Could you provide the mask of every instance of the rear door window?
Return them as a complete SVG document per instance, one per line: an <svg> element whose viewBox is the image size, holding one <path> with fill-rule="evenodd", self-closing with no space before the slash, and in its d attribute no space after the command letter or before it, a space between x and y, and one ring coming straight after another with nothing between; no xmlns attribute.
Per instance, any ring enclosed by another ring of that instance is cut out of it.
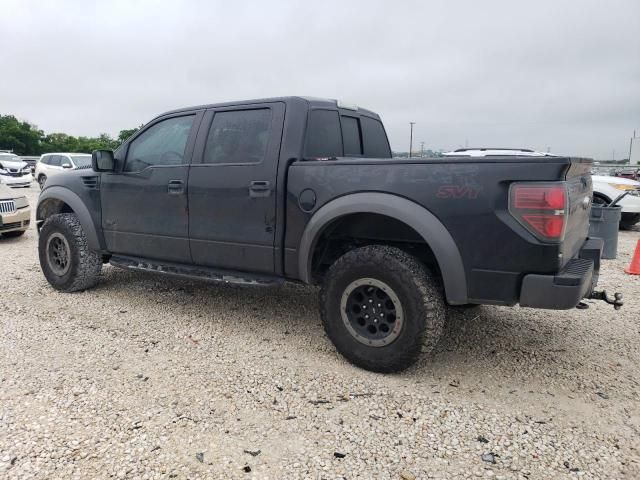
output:
<svg viewBox="0 0 640 480"><path fill-rule="evenodd" d="M271 119L271 109L264 109L241 110L216 112L208 134L203 163L228 164L261 163L265 156L269 140Z"/></svg>
<svg viewBox="0 0 640 480"><path fill-rule="evenodd" d="M364 156L374 158L391 158L391 152L387 137L383 126L381 122L375 119L363 116L361 119L362 134L364 151Z"/></svg>
<svg viewBox="0 0 640 480"><path fill-rule="evenodd" d="M55 155L53 156L51 156L49 161L49 165L54 166L61 166L61 156Z"/></svg>
<svg viewBox="0 0 640 480"><path fill-rule="evenodd" d="M362 156L362 142L360 124L359 118L343 116L341 118L342 134L344 149L344 156Z"/></svg>
<svg viewBox="0 0 640 480"><path fill-rule="evenodd" d="M337 111L327 110L312 110L309 114L307 128L305 147L305 158L322 158L339 157L343 155L342 143L342 139L339 116Z"/></svg>

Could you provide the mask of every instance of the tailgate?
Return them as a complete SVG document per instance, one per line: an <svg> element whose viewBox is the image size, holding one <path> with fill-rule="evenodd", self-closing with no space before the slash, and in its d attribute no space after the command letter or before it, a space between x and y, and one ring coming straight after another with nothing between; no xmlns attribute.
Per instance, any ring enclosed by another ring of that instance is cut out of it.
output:
<svg viewBox="0 0 640 480"><path fill-rule="evenodd" d="M567 183L568 201L568 215L565 233L564 241L561 248L562 257L561 266L563 266L572 258L576 256L588 236L590 208L592 196L592 184L591 171L592 163L589 159L572 159L572 163L568 170L565 178Z"/></svg>

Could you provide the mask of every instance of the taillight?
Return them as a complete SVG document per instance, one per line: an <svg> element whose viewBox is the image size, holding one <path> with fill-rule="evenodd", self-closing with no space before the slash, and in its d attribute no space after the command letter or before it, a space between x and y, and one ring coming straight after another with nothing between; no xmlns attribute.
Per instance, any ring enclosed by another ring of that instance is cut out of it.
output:
<svg viewBox="0 0 640 480"><path fill-rule="evenodd" d="M567 213L567 192L565 183L544 184L540 183L513 183L510 189L509 211L523 226L539 239L547 241L561 241L564 237Z"/></svg>

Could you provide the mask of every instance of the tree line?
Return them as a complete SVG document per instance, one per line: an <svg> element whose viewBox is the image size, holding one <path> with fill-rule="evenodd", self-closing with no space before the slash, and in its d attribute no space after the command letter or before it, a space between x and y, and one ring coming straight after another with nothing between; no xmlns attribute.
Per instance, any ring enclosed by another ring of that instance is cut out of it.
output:
<svg viewBox="0 0 640 480"><path fill-rule="evenodd" d="M11 150L18 155L39 155L49 152L89 153L97 149L115 149L125 140L135 133L140 127L120 131L118 137L114 138L104 132L97 137L74 136L63 133L52 133L46 134L36 126L24 121L20 121L14 115L0 115L0 150Z"/></svg>

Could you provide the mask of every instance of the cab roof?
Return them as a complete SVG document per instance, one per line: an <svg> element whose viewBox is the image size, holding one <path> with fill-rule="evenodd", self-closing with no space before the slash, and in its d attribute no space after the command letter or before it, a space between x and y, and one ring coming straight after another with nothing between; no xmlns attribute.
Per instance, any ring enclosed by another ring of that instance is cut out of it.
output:
<svg viewBox="0 0 640 480"><path fill-rule="evenodd" d="M319 108L338 109L355 111L379 119L379 116L374 112L352 104L345 103L340 100L316 97L304 96L286 96L284 97L277 97L246 100L225 102L221 103L207 104L176 109L164 113L160 116L177 113L198 110L222 107L232 106L251 105L264 103L283 102L287 104L300 103L305 102L309 108Z"/></svg>

